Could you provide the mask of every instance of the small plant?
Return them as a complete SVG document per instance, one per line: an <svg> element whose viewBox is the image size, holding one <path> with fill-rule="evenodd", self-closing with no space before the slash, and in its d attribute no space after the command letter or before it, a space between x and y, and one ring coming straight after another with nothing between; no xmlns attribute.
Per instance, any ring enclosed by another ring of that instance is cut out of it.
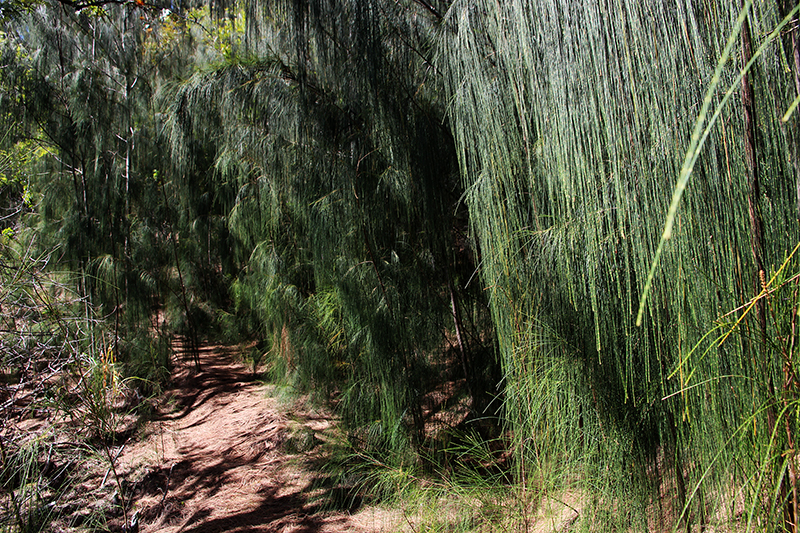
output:
<svg viewBox="0 0 800 533"><path fill-rule="evenodd" d="M35 437L21 443L13 442L10 446L0 437L0 452L2 456L2 487L0 493L6 496L4 504L7 508L3 514L6 518L0 522L0 530L17 531L21 533L35 533L46 531L51 515L52 492L47 485L48 480L44 477L40 461L42 437Z"/></svg>
<svg viewBox="0 0 800 533"><path fill-rule="evenodd" d="M82 418L80 425L89 429L89 443L108 468L106 477L110 474L117 488L117 495L115 499L122 511L124 522L128 526L129 501L127 500L124 481L117 471L117 461L126 443L118 444L125 436L123 432L126 413L124 409L124 398L129 389L126 381L122 377L113 349L109 347L102 349L95 355L85 354L80 358L75 370L79 380L77 390L78 404L71 411ZM119 449L113 449L119 444Z"/></svg>
<svg viewBox="0 0 800 533"><path fill-rule="evenodd" d="M112 438L118 425L118 414L113 406L121 395L123 384L113 350L108 348L95 355L84 354L80 358L75 370L79 377L78 394L80 407L85 410L84 414L86 425L102 439Z"/></svg>

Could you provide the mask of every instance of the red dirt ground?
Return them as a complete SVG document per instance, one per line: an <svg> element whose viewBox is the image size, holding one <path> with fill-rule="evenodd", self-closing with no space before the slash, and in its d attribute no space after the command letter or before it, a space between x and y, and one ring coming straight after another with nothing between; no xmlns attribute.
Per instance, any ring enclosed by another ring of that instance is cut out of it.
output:
<svg viewBox="0 0 800 533"><path fill-rule="evenodd" d="M455 528L467 514L475 520L475 531L527 530L536 533L568 530L579 515L581 495L566 494L535 505L524 500L524 521L513 521L518 504L506 508L501 494L433 493L431 498L388 508L355 505L347 491L327 478L325 465L333 445L342 438L332 414L311 407L309 402L278 400L276 389L253 379L252 373L237 359L238 348L204 345L199 352L202 371L196 373L190 360L181 363L172 377L171 386L156 402L148 423L139 427L133 414L121 420L118 441L106 448L94 441L94 454L79 439L87 433L84 421L53 417L47 411L15 421L4 430L9 434L27 435L46 444L51 483L59 472L75 479L75 485L55 498L53 510L58 517L51 526L53 532L74 533L90 530L123 531L140 533L208 533L221 532L320 533L415 532L429 529L426 520L446 529ZM431 414L426 425L432 433L464 418L466 407L460 401L446 411L428 406ZM431 393L430 404L439 407L453 391L445 388ZM114 456L114 468L109 468L109 457ZM120 503L120 488L126 499ZM128 512L120 513L122 502ZM370 494L358 494L368 500Z"/></svg>
<svg viewBox="0 0 800 533"><path fill-rule="evenodd" d="M321 489L313 489L313 481L321 475L307 467L310 459L324 460L324 445L298 454L288 453L286 443L298 429L324 442L335 429L330 417L307 411L301 404L287 405L270 395L268 387L253 379L249 371L236 360L231 349L223 347L203 347L200 354L202 371L195 374L191 364L184 364L174 376L173 385L160 409L162 414L147 426L144 437L127 447L119 459L118 474L134 483L131 517L135 511L140 532L187 533L237 532L338 532L397 531L402 529L402 519L374 509L361 510L356 516L345 512L326 512L319 505Z"/></svg>

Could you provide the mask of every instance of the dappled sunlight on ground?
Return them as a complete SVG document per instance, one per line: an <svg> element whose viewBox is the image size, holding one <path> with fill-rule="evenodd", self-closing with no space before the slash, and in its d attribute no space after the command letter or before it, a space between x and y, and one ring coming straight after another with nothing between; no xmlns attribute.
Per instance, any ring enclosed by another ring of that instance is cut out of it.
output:
<svg viewBox="0 0 800 533"><path fill-rule="evenodd" d="M328 419L305 412L301 405L294 406L289 417L286 408L241 364L236 361L234 353L224 347L202 347L200 355L202 372L196 373L192 364L185 364L174 376L174 388L165 395L160 407L161 414L149 424L145 438L127 448L121 457L119 471L134 482L133 512L137 512L141 532L187 532L198 533L250 531L257 532L347 532L398 530L390 513L373 512L372 518L354 520L349 513L324 511L319 505L318 489L312 489L312 482L317 474L304 469L301 455L288 453L284 444L299 423L321 438L332 422ZM319 447L303 454L322 454Z"/></svg>

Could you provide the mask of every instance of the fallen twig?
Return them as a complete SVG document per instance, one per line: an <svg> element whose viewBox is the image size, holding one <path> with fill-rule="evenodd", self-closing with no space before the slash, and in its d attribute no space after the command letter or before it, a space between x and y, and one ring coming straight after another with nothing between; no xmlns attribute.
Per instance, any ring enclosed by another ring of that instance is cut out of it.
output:
<svg viewBox="0 0 800 533"><path fill-rule="evenodd" d="M119 449L116 454L111 461L111 465L106 472L104 477L101 483L100 488L102 488L107 480L107 478L114 468L116 461L122 452L128 441L126 440Z"/></svg>
<svg viewBox="0 0 800 533"><path fill-rule="evenodd" d="M167 495L169 488L169 484L172 472L176 463L172 463L172 464L168 473L160 505L163 508Z"/></svg>

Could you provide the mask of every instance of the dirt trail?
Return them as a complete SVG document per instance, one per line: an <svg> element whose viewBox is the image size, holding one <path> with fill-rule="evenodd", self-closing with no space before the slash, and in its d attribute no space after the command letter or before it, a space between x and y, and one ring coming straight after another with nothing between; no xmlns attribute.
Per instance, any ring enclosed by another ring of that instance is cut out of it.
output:
<svg viewBox="0 0 800 533"><path fill-rule="evenodd" d="M188 362L174 376L174 386L160 410L163 414L149 424L145 438L127 447L119 462L119 473L127 479L135 481L131 505L141 532L192 533L230 532L353 532L397 530L397 521L376 511L363 511L356 516L343 512L323 512L319 505L319 489L313 490L312 482L317 474L304 468L302 459L322 452L322 445L297 455L288 453L286 443L298 429L323 441L331 427L330 419L280 405L263 384L253 380L248 370L236 361L232 349L204 346L200 355L202 371L196 374Z"/></svg>

